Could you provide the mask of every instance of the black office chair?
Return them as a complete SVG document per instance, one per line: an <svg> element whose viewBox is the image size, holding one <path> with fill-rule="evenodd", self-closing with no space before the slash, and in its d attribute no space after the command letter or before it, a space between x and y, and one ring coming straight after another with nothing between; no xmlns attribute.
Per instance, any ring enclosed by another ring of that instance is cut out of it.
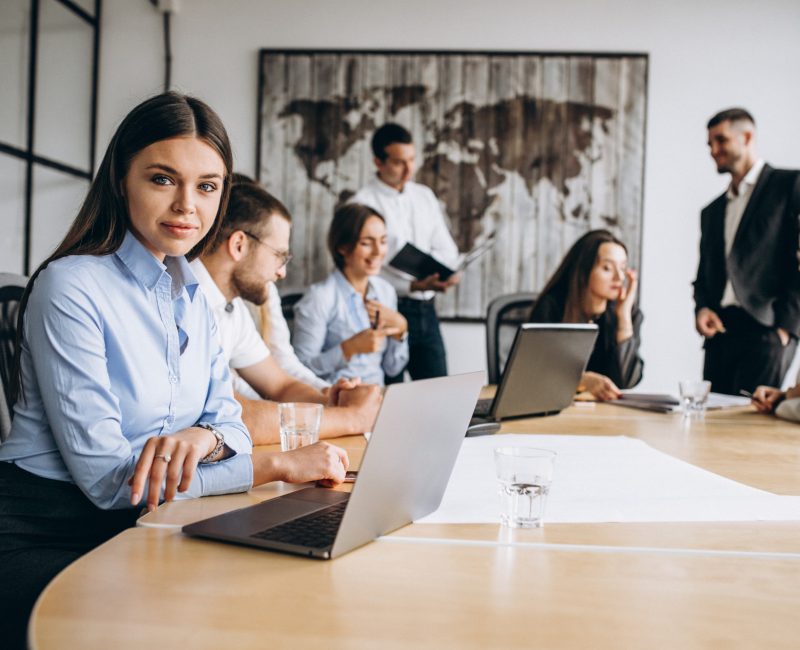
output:
<svg viewBox="0 0 800 650"><path fill-rule="evenodd" d="M281 296L281 305L282 311L291 335L293 336L294 316L294 305L303 297L303 293L291 293Z"/></svg>
<svg viewBox="0 0 800 650"><path fill-rule="evenodd" d="M0 442L5 440L10 432L11 420L11 382L14 369L14 350L16 338L18 309L27 281L26 277L19 275L7 273L0 273L0 388Z"/></svg>
<svg viewBox="0 0 800 650"><path fill-rule="evenodd" d="M486 345L488 378L489 384L498 384L515 335L519 325L526 322L537 297L537 293L529 292L516 293L501 295L490 302L487 309L486 328Z"/></svg>

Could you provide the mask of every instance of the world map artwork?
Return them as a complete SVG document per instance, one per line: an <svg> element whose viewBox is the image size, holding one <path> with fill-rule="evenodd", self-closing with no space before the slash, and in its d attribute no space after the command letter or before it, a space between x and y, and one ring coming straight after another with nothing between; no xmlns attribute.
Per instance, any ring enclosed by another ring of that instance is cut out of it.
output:
<svg viewBox="0 0 800 650"><path fill-rule="evenodd" d="M439 298L439 311L444 317L481 318L490 299L503 293L539 290L573 241L590 228L609 228L626 241L634 266L639 262L644 134L644 66L602 59L557 57L553 64L540 55L531 59L543 82L525 87L520 59L510 65L511 88L502 93L480 78L476 87L466 76L470 66L462 65L460 92L445 92L442 77L455 69L437 64L433 82L430 74L417 82L391 83L391 70L386 75L389 83L359 85L355 80L367 64L355 55L325 61L334 76L329 93L320 93L320 84L309 84L307 93L293 91L291 55L262 52L262 71L265 75L261 131L262 137L259 175L269 190L284 200L294 219L293 249L301 262L290 273L284 288L298 291L327 274L330 267L324 247L324 234L334 207L350 198L374 171L370 142L373 132L387 120L409 127L417 147L417 181L431 187L443 206L459 250L466 254L493 232L496 241L486 256L466 270L458 289ZM315 77L313 58L294 73ZM277 69L283 75L278 92L268 86ZM280 65L263 59L268 55L281 56ZM604 95L612 101L598 101Z"/></svg>

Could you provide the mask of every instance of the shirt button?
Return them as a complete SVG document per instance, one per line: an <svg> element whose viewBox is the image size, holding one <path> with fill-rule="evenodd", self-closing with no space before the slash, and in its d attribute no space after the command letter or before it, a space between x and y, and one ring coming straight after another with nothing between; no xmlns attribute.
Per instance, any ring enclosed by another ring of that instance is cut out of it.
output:
<svg viewBox="0 0 800 650"><path fill-rule="evenodd" d="M169 378L169 382L173 384L177 382L177 377L173 375L170 375Z"/></svg>

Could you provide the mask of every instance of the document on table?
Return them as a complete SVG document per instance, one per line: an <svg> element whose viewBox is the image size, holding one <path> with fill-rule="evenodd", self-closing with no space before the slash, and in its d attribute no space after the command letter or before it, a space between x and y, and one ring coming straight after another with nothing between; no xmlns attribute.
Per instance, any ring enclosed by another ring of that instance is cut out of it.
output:
<svg viewBox="0 0 800 650"><path fill-rule="evenodd" d="M697 467L656 450L640 440L621 436L581 436L505 434L465 439L440 507L418 523L498 523L500 506L493 454L494 447L514 445L547 449L557 452L554 477L545 511L545 521L550 523L744 521L767 521L800 520L800 497L776 495L741 484Z"/></svg>
<svg viewBox="0 0 800 650"><path fill-rule="evenodd" d="M623 391L620 398L609 402L614 404L653 412L668 413L680 413L682 409L679 397L667 394L642 393L635 391ZM750 398L716 393L709 394L706 406L707 410L715 410L727 408L746 406L750 404Z"/></svg>

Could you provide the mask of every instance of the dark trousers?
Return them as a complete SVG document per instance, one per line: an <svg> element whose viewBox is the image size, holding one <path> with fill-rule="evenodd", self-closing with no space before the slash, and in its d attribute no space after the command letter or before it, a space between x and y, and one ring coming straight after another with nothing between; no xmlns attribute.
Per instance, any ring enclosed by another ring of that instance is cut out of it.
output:
<svg viewBox="0 0 800 650"><path fill-rule="evenodd" d="M447 375L446 355L438 318L436 314L433 301L424 301L401 297L398 301L398 310L408 321L408 338L410 358L406 369L413 380L438 377ZM403 382L403 372L396 376L386 378L386 384Z"/></svg>
<svg viewBox="0 0 800 650"><path fill-rule="evenodd" d="M705 342L704 378L712 382L712 391L735 395L741 390L752 392L759 385L780 387L794 356L797 344L794 338L784 347L775 328L767 328L756 321L740 307L727 307L722 309L719 315L726 329L724 334L719 333Z"/></svg>
<svg viewBox="0 0 800 650"><path fill-rule="evenodd" d="M123 530L134 525L139 509L104 511L93 505L74 484L37 477L7 462L0 462L0 646L9 649L26 648L26 634L29 617L36 600L51 579L73 561Z"/></svg>

